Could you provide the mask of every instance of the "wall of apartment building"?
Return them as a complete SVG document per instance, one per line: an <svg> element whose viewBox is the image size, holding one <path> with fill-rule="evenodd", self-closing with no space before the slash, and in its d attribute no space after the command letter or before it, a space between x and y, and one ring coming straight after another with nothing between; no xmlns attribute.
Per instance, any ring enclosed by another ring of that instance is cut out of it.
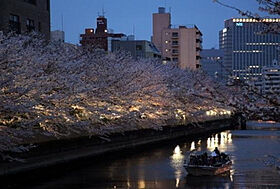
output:
<svg viewBox="0 0 280 189"><path fill-rule="evenodd" d="M1 7L0 16L0 29L5 32L9 32L10 14L15 15L19 17L20 27L20 33L24 33L28 31L27 24L27 20L29 19L34 21L34 30L41 33L45 35L47 39L50 39L50 1L48 0L36 0L36 5L31 3L28 3L28 0L1 0L0 3L0 9Z"/></svg>
<svg viewBox="0 0 280 189"><path fill-rule="evenodd" d="M164 29L162 32L162 57L164 58L168 58L168 60L175 61L178 61L178 53L174 53L172 52L176 49L178 49L179 51L178 46L176 46L172 45L173 41L177 41L179 40L179 35L178 36L178 37L172 37L174 32L179 34L179 33L179 29L174 29L170 28L168 29ZM177 60L176 59L177 57Z"/></svg>
<svg viewBox="0 0 280 189"><path fill-rule="evenodd" d="M170 13L154 13L153 16L153 34L152 41L161 53L162 52L164 51L162 47L162 45L164 41L163 37L162 39L163 30L169 28L171 23L171 17Z"/></svg>
<svg viewBox="0 0 280 189"><path fill-rule="evenodd" d="M190 68L191 69L196 69L196 65L199 64L198 60L195 58L200 55L198 53L196 50L196 29L194 28L180 28L179 31L179 45L180 43L179 50L179 67L182 69Z"/></svg>
<svg viewBox="0 0 280 189"><path fill-rule="evenodd" d="M201 48L200 42L197 42L197 39L201 38L197 35L198 29L194 28L179 27L181 28L174 28L164 29L162 33L162 37L163 41L162 46L162 57L168 60L174 61L178 61L179 64L178 64L181 69L185 69L187 68L192 69L196 69L198 64L199 66L200 64L200 60L196 58L201 56L200 55L199 50L197 50L197 48Z"/></svg>

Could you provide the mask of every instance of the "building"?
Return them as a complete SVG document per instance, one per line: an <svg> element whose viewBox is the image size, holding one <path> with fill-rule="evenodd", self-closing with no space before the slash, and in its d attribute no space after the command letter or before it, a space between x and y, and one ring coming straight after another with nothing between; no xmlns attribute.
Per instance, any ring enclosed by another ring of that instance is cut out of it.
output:
<svg viewBox="0 0 280 189"><path fill-rule="evenodd" d="M275 23L279 23L280 19L263 19L259 21L254 19L243 18L239 19L238 18L234 18L225 21L225 25L224 29L219 32L219 43L220 49L224 50L224 58L223 65L226 71L224 73L224 77L230 77L236 79L249 79L261 77L262 73L262 69L266 66L271 66L274 60L279 61L279 51L277 50L280 44L280 34L262 33L266 24Z"/></svg>
<svg viewBox="0 0 280 189"><path fill-rule="evenodd" d="M266 94L280 94L280 66L277 61L274 61L273 65L271 66L267 66L263 67L262 72L262 92Z"/></svg>
<svg viewBox="0 0 280 189"><path fill-rule="evenodd" d="M33 31L38 32L44 34L47 39L50 39L50 0L0 0L0 30L4 31L4 34L8 32L13 31L19 34L23 33L27 33Z"/></svg>
<svg viewBox="0 0 280 189"><path fill-rule="evenodd" d="M222 66L223 62L223 52L222 50L211 48L213 49L203 49L201 52L201 58L202 56L201 62L201 66L202 70L206 72L207 74L213 78L221 81L223 80L222 76L224 71Z"/></svg>
<svg viewBox="0 0 280 189"><path fill-rule="evenodd" d="M80 44L85 47L98 48L103 49L106 51L108 51L108 38L120 38L126 35L119 33L120 34L109 33L107 27L107 19L103 16L99 16L97 19L97 27L95 32L93 28L89 28L85 29L85 33L80 35Z"/></svg>
<svg viewBox="0 0 280 189"><path fill-rule="evenodd" d="M65 35L64 31L56 30L55 31L51 31L51 41L56 41L65 42Z"/></svg>
<svg viewBox="0 0 280 189"><path fill-rule="evenodd" d="M144 40L133 40L133 39L128 37L127 39L122 38L121 40L112 40L112 52L117 52L115 51L121 50L129 52L133 58L137 59L140 58L161 58L160 52L159 51L155 46L154 44L148 41Z"/></svg>
<svg viewBox="0 0 280 189"><path fill-rule="evenodd" d="M187 69L185 68L194 69L200 68L200 52L202 48L202 34L198 28L194 25L188 26L190 27L184 26L180 26L177 28L171 26L171 14L165 12L165 8L160 7L158 13L153 13L153 32L152 41L161 53L164 60L176 61L181 69Z"/></svg>

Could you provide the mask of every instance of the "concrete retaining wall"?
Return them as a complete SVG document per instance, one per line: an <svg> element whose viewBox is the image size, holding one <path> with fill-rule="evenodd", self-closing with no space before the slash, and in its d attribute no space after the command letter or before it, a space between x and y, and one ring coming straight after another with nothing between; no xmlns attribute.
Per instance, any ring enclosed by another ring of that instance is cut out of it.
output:
<svg viewBox="0 0 280 189"><path fill-rule="evenodd" d="M16 174L34 170L37 169L69 162L87 157L92 157L109 153L116 152L120 150L130 149L150 144L160 143L166 141L195 135L211 133L211 132L233 128L237 124L235 118L224 118L226 119L212 120L197 124L190 124L182 126L170 127L165 127L161 130L146 129L113 134L109 136L97 137L83 137L74 139L50 141L48 142L37 144L39 146L33 149L29 152L21 154L19 156L26 160L23 162L0 163L0 176Z"/></svg>

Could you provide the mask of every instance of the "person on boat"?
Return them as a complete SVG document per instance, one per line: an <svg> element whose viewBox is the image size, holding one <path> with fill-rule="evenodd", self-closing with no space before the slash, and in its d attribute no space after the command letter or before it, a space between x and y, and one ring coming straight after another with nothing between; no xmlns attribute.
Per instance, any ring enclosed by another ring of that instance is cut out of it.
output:
<svg viewBox="0 0 280 189"><path fill-rule="evenodd" d="M216 156L220 156L220 152L216 146L214 150L214 152L218 155Z"/></svg>

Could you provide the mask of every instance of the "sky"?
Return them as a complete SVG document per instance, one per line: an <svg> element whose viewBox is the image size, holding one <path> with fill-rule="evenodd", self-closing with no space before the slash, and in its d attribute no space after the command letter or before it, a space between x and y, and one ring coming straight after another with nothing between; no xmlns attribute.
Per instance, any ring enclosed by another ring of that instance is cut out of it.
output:
<svg viewBox="0 0 280 189"><path fill-rule="evenodd" d="M103 9L108 20L108 28L113 29L115 33L123 33L127 35L133 34L134 33L137 40L150 40L152 33L152 13L156 13L160 6L166 7L167 11L171 10L171 21L174 26L194 24L200 29L203 34L203 49L214 48L218 48L218 34L219 30L223 29L224 24L224 20L235 17L240 17L236 11L221 6L211 0L51 0L51 30L64 30L65 34L66 42L77 44L79 43L79 35L83 33L85 28L96 28L96 19ZM237 7L243 10L249 10L256 13L258 5L256 0L220 0L223 2Z"/></svg>

